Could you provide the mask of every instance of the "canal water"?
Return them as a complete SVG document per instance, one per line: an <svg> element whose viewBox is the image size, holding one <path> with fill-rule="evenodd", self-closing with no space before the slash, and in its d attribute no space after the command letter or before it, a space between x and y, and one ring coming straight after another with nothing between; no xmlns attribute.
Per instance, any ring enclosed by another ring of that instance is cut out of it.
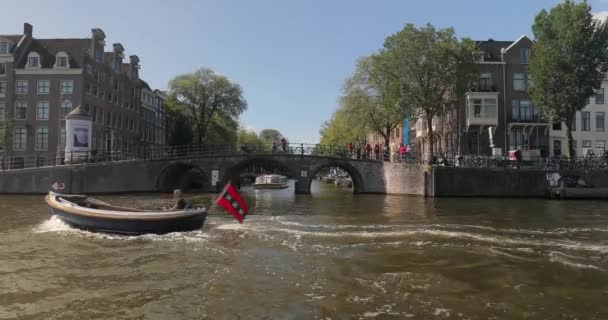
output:
<svg viewBox="0 0 608 320"><path fill-rule="evenodd" d="M212 208L208 222L201 231L132 237L95 234L72 229L48 215L41 196L0 196L0 319L393 319L608 319L608 207L605 202L578 201L574 202L504 199L427 199L419 197L368 195L352 195L349 191L315 182L312 195L294 195L292 189L265 191L243 188L243 194L255 212L241 226L217 208ZM99 197L118 204L152 208L168 205L169 195L145 194ZM188 195L196 203L210 205L214 195Z"/></svg>

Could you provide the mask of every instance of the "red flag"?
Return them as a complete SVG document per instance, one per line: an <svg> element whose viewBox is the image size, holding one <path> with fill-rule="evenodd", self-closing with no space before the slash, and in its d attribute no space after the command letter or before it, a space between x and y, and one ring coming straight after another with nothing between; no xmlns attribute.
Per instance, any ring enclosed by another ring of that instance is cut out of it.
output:
<svg viewBox="0 0 608 320"><path fill-rule="evenodd" d="M222 207L236 219L241 223L242 223L249 210L247 204L236 189L229 183L224 189L215 202Z"/></svg>

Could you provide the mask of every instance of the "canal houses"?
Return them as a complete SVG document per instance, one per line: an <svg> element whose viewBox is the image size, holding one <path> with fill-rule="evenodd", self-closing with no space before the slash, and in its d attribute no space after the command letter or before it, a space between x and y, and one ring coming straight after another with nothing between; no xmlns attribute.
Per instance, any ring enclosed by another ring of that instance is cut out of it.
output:
<svg viewBox="0 0 608 320"><path fill-rule="evenodd" d="M90 115L93 123L92 134L92 150L100 152L117 152L126 153L135 152L146 143L153 144L164 143L164 139L143 139L146 120L158 124L157 118L144 120L141 103L142 84L139 73L140 61L137 55L126 56L123 44L115 43L110 46L110 51L106 51L106 36L103 30L96 28L91 30L88 38L63 38L43 39L35 37L32 25L25 22L22 35L0 35L0 117L9 138L0 148L14 156L37 154L36 161L42 165L54 161L53 154L64 150L66 139L65 116L79 105ZM153 112L150 117L155 117L161 113Z"/></svg>

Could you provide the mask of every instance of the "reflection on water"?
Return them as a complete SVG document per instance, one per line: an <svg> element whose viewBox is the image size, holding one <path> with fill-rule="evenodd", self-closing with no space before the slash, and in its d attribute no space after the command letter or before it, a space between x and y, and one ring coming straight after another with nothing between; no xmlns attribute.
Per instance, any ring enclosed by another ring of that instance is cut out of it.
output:
<svg viewBox="0 0 608 320"><path fill-rule="evenodd" d="M293 189L265 190L243 188L242 192L254 211L244 224L239 224L212 204L216 195L187 195L193 202L210 207L210 216L203 230L163 235L123 236L99 234L72 229L56 218L49 218L41 196L0 196L0 319L333 319L605 319L608 315L604 302L608 293L608 210L603 202L565 202L515 199L430 199L403 196L355 195L349 190L314 182L312 195L293 195ZM171 201L169 195L142 194L99 197L114 203L145 208L165 206Z"/></svg>

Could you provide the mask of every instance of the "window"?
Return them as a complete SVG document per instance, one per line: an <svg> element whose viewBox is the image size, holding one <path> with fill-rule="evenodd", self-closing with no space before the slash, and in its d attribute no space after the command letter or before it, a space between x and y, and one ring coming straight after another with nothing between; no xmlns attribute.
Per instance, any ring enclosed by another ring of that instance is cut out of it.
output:
<svg viewBox="0 0 608 320"><path fill-rule="evenodd" d="M535 119L538 115L538 110L531 104L530 100L512 100L512 121L531 121Z"/></svg>
<svg viewBox="0 0 608 320"><path fill-rule="evenodd" d="M6 81L0 81L0 97L5 97L6 95L7 88L6 85Z"/></svg>
<svg viewBox="0 0 608 320"><path fill-rule="evenodd" d="M605 124L605 112L596 112L596 131L599 132L604 132Z"/></svg>
<svg viewBox="0 0 608 320"><path fill-rule="evenodd" d="M92 116L92 122L95 123L96 123L97 117L97 111L95 106L93 106L91 114Z"/></svg>
<svg viewBox="0 0 608 320"><path fill-rule="evenodd" d="M492 74L490 73L482 73L481 75L480 73L479 84L479 90L482 91L494 91L493 87Z"/></svg>
<svg viewBox="0 0 608 320"><path fill-rule="evenodd" d="M520 150L524 149L529 146L529 132L519 129L514 129L509 132L510 148L512 150Z"/></svg>
<svg viewBox="0 0 608 320"><path fill-rule="evenodd" d="M596 91L595 96L595 103L598 104L604 104L604 88L600 88L600 89Z"/></svg>
<svg viewBox="0 0 608 320"><path fill-rule="evenodd" d="M103 42L99 42L95 44L95 60L99 62L102 62L104 46L103 48Z"/></svg>
<svg viewBox="0 0 608 320"><path fill-rule="evenodd" d="M72 94L73 92L73 80L61 80L60 83L60 93L63 94Z"/></svg>
<svg viewBox="0 0 608 320"><path fill-rule="evenodd" d="M68 55L64 52L58 52L56 55L55 63L54 68L69 68L69 59Z"/></svg>
<svg viewBox="0 0 608 320"><path fill-rule="evenodd" d="M60 102L60 113L61 119L65 118L72 110L72 102L69 100L65 100Z"/></svg>
<svg viewBox="0 0 608 320"><path fill-rule="evenodd" d="M605 140L596 140L596 155L600 156L603 155L603 154L605 150Z"/></svg>
<svg viewBox="0 0 608 320"><path fill-rule="evenodd" d="M6 117L6 106L5 102L0 102L0 121L4 121Z"/></svg>
<svg viewBox="0 0 608 320"><path fill-rule="evenodd" d="M63 126L60 130L59 141L59 143L61 147L65 147L66 139L66 130Z"/></svg>
<svg viewBox="0 0 608 320"><path fill-rule="evenodd" d="M581 112L581 130L584 131L590 131L590 112L586 111L582 111L584 112Z"/></svg>
<svg viewBox="0 0 608 320"><path fill-rule="evenodd" d="M16 101L18 102L15 102L15 120L25 120L27 116L27 102L20 101Z"/></svg>
<svg viewBox="0 0 608 320"><path fill-rule="evenodd" d="M38 80L37 83L37 93L40 94L49 94L50 92L50 80Z"/></svg>
<svg viewBox="0 0 608 320"><path fill-rule="evenodd" d="M36 130L36 142L35 147L36 145L36 150L47 150L48 148L48 128L46 127L38 127Z"/></svg>
<svg viewBox="0 0 608 320"><path fill-rule="evenodd" d="M8 54L9 52L9 44L8 40L4 39L0 39L0 54Z"/></svg>
<svg viewBox="0 0 608 320"><path fill-rule="evenodd" d="M28 80L17 80L16 82L16 86L15 91L16 89L16 94L27 94L28 92Z"/></svg>
<svg viewBox="0 0 608 320"><path fill-rule="evenodd" d="M530 59L531 53L531 49L529 48L523 48L521 49L520 50L520 58L521 64L528 64Z"/></svg>
<svg viewBox="0 0 608 320"><path fill-rule="evenodd" d="M473 99L473 116L476 118L481 118L481 117L482 99Z"/></svg>
<svg viewBox="0 0 608 320"><path fill-rule="evenodd" d="M0 63L0 75L2 75L6 74L6 64L4 63Z"/></svg>
<svg viewBox="0 0 608 320"><path fill-rule="evenodd" d="M561 141L559 140L554 140L553 143L553 155L556 156L561 156Z"/></svg>
<svg viewBox="0 0 608 320"><path fill-rule="evenodd" d="M39 120L48 120L49 118L49 102L38 102L37 107L36 119Z"/></svg>
<svg viewBox="0 0 608 320"><path fill-rule="evenodd" d="M106 126L110 126L111 124L112 118L111 120L112 116L111 112L107 112L109 113L106 113L105 124Z"/></svg>
<svg viewBox="0 0 608 320"><path fill-rule="evenodd" d="M514 85L513 83L514 89L514 90L519 91L525 91L526 89L526 77L524 73L514 73L513 77Z"/></svg>
<svg viewBox="0 0 608 320"><path fill-rule="evenodd" d="M576 131L576 114L575 114L572 120L571 125L570 127L572 131Z"/></svg>
<svg viewBox="0 0 608 320"><path fill-rule="evenodd" d="M582 147L585 148L591 148L592 143L591 140L583 140L582 143Z"/></svg>
<svg viewBox="0 0 608 320"><path fill-rule="evenodd" d="M553 122L552 130L557 131L561 131L562 129L562 123L560 122L555 122L554 124Z"/></svg>
<svg viewBox="0 0 608 320"><path fill-rule="evenodd" d="M26 68L40 68L40 57L38 53L34 52L30 52L28 55L28 58Z"/></svg>
<svg viewBox="0 0 608 320"><path fill-rule="evenodd" d="M14 144L13 146L14 150L25 150L26 146L26 129L24 128L15 128L14 133Z"/></svg>

